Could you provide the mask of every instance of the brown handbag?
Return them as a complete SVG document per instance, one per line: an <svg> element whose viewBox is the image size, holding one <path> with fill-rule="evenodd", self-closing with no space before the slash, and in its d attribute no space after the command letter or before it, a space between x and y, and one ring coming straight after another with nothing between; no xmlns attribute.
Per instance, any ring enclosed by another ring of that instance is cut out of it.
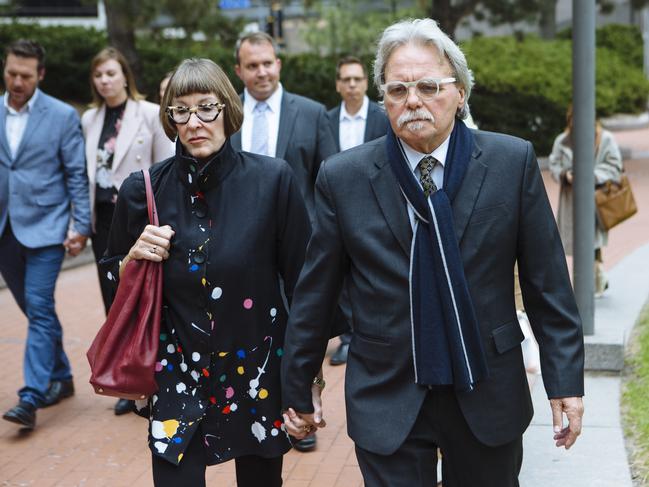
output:
<svg viewBox="0 0 649 487"><path fill-rule="evenodd" d="M622 173L621 181L618 183L611 181L607 181L595 189L595 197L598 220L601 226L607 231L634 215L637 211L637 207L628 178L625 173Z"/></svg>
<svg viewBox="0 0 649 487"><path fill-rule="evenodd" d="M132 260L127 263L122 274L115 298L110 308L106 321L98 332L87 354L91 370L90 382L97 394L112 396L128 399L143 399L156 392L158 388L154 376L159 342L162 305L162 263L145 260ZM143 170L145 183L149 222L154 225L159 225L157 212L148 170Z"/></svg>

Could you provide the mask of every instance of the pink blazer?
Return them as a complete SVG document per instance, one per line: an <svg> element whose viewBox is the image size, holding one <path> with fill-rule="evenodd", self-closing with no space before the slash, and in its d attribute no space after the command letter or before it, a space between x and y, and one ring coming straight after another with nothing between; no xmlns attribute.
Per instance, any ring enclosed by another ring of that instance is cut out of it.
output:
<svg viewBox="0 0 649 487"><path fill-rule="evenodd" d="M113 181L117 189L130 173L149 167L154 163L171 157L175 151L175 144L167 138L158 117L160 106L143 100L136 101L129 98L126 105L120 130L117 137L112 167ZM92 108L84 112L81 121L85 142L85 149L86 161L89 184L90 206L92 210L92 221L94 230L95 216L94 204L95 196L97 151L105 114L105 104L97 108Z"/></svg>

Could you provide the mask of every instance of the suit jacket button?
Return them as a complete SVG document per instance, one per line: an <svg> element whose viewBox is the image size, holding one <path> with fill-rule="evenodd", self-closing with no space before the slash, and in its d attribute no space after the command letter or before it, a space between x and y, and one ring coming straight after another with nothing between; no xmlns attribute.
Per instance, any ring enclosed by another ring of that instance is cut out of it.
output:
<svg viewBox="0 0 649 487"><path fill-rule="evenodd" d="M196 251L193 256L193 258L194 262L198 264L202 264L205 262L206 258L206 254L202 251Z"/></svg>

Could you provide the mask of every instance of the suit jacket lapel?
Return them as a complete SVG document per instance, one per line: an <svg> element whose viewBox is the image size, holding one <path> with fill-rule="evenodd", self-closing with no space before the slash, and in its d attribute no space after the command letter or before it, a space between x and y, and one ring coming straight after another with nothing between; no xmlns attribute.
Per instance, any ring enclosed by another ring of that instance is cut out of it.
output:
<svg viewBox="0 0 649 487"><path fill-rule="evenodd" d="M457 239L459 244L462 239L482 186L485 177L487 172L487 166L479 160L481 154L481 150L474 142L474 148L468 168L460 188L452 204Z"/></svg>
<svg viewBox="0 0 649 487"><path fill-rule="evenodd" d="M37 130L42 121L46 118L45 114L49 107L46 99L44 93L39 92L38 97L32 109L21 141L17 149L14 159L14 162L18 160L23 149L26 145L30 143L32 136L39 130Z"/></svg>
<svg viewBox="0 0 649 487"><path fill-rule="evenodd" d="M366 123L364 137L364 142L368 142L368 141L373 139L371 136L374 130L375 117L374 116L374 105L370 102L368 109L368 113Z"/></svg>
<svg viewBox="0 0 649 487"><path fill-rule="evenodd" d="M90 181L95 181L95 176L97 165L97 153L99 140L103 126L103 122L105 117L105 104L102 104L100 108L98 108L93 119L88 126L88 131L85 135L85 150L87 165L88 177Z"/></svg>
<svg viewBox="0 0 649 487"><path fill-rule="evenodd" d="M410 246L412 234L406 204L400 191L399 186L387 160L385 159L376 163L378 170L370 179L373 191L386 221L389 227L406 255L410 256Z"/></svg>
<svg viewBox="0 0 649 487"><path fill-rule="evenodd" d="M115 171L122 162L126 154L130 148L141 124L143 119L139 111L137 102L128 98L124 111L121 125L115 143L115 150L112 165L112 170Z"/></svg>
<svg viewBox="0 0 649 487"><path fill-rule="evenodd" d="M331 120L331 125L337 150L340 151L340 132L339 128L340 124L340 114L341 108L339 104L334 110Z"/></svg>
<svg viewBox="0 0 649 487"><path fill-rule="evenodd" d="M276 148L276 157L279 158L284 159L290 138L293 134L293 127L297 118L298 108L295 103L294 97L291 94L284 91L282 95L281 109Z"/></svg>
<svg viewBox="0 0 649 487"><path fill-rule="evenodd" d="M10 150L6 136L6 109L4 106L4 102L0 106L0 160L6 161L8 165L11 165L12 159Z"/></svg>

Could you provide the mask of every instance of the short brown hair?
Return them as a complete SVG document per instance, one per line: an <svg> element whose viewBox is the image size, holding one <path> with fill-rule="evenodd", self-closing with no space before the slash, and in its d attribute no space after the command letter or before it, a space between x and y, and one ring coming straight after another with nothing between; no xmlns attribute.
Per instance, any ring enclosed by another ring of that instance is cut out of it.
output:
<svg viewBox="0 0 649 487"><path fill-rule="evenodd" d="M359 64L361 67L365 78L367 78L367 71L365 66L359 58L354 56L345 56L338 61L336 68L336 79L340 79L340 71L342 66L350 64Z"/></svg>
<svg viewBox="0 0 649 487"><path fill-rule="evenodd" d="M278 46L274 38L268 34L264 32L259 31L257 32L249 33L239 38L236 43L235 48L235 60L237 65L240 64L239 54L241 46L244 42L248 42L254 45L266 43L270 44L273 48L276 58L278 54Z"/></svg>
<svg viewBox="0 0 649 487"><path fill-rule="evenodd" d="M139 93L137 89L134 76L130 67L125 57L120 51L113 47L107 47L95 55L91 62L90 69L90 83L93 99L92 106L99 106L104 103L104 100L98 92L94 84L93 79L95 69L101 64L111 59L117 61L120 65L127 83L126 89L128 97L135 100L143 99L145 97Z"/></svg>
<svg viewBox="0 0 649 487"><path fill-rule="evenodd" d="M170 79L160 106L160 119L166 134L173 142L178 134L176 125L167 114L166 109L175 98L196 93L205 94L214 94L225 107L223 111L225 136L229 137L240 129L243 119L243 110L241 101L230 81L220 66L208 59L191 58L183 60L173 73Z"/></svg>
<svg viewBox="0 0 649 487"><path fill-rule="evenodd" d="M25 39L19 39L6 46L5 51L5 62L8 55L11 54L18 57L27 58L32 58L37 59L37 68L40 73L45 67L45 50L38 42Z"/></svg>

